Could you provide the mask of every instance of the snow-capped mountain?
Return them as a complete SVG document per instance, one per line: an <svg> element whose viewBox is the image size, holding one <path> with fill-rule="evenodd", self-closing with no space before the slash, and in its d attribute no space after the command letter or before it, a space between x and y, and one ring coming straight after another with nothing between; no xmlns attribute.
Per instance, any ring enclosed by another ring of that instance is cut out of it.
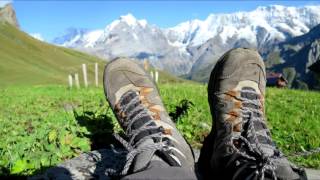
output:
<svg viewBox="0 0 320 180"><path fill-rule="evenodd" d="M204 20L200 20L196 19L181 23L174 27L166 29L161 29L154 25L149 25L146 20L137 20L134 16L130 14L123 16L109 24L103 30L71 32L54 43L64 46L79 49L109 59L120 56L126 56L141 59L147 58L155 67L166 70L175 74L184 74L196 72L210 65L214 64L218 57L223 53L233 47L252 47L257 48L263 55L268 53L272 46L289 39L306 33L312 28L320 23L320 6L288 7L276 5L265 7L261 7L249 12L238 12L230 14L211 14Z"/></svg>
<svg viewBox="0 0 320 180"><path fill-rule="evenodd" d="M117 20L114 21L103 30L86 31L82 30L69 30L66 35L56 39L54 43L88 52L89 53L108 59L112 59L121 56L143 59L147 58L155 67L168 70L170 72L177 74L186 73L191 69L192 65L191 58L188 53L173 45L169 42L164 32L158 27L148 24L146 20L137 20L133 15L130 14L122 16Z"/></svg>
<svg viewBox="0 0 320 180"><path fill-rule="evenodd" d="M103 33L95 43L95 47L104 48L105 46L109 46L104 53L104 56L108 57L127 56L144 56L147 58L156 58L162 54L166 51L169 45L166 37L160 29L154 26L151 26L147 24L146 20L138 20L130 14L125 16L121 16L118 20L113 21L111 24L106 27ZM156 42L158 43L151 43Z"/></svg>
<svg viewBox="0 0 320 180"><path fill-rule="evenodd" d="M234 38L241 39L245 39L249 42L258 46L268 40L277 38L277 39L282 40L289 37L298 36L308 32L310 28L320 23L320 6L309 6L297 8L295 7L288 7L276 5L266 7L259 7L255 10L250 12L240 12L229 14L211 14L204 20L194 20L182 23L172 28L167 29L166 32L170 41L180 43L189 46L197 46L202 44L211 38L218 36L221 40L222 43L228 43L228 40Z"/></svg>
<svg viewBox="0 0 320 180"><path fill-rule="evenodd" d="M209 73L205 76L203 75L205 71L212 69L219 57L229 49L237 47L246 47L257 48L264 57L272 51L274 46L279 43L300 35L307 33L311 29L320 23L320 6L308 6L297 8L274 5L266 7L259 7L255 10L250 12L240 12L229 14L211 14L204 20L194 20L182 23L165 31L170 42L177 44L188 49L192 56L193 66L188 74L191 79L204 81L208 80ZM202 77L199 79L195 76Z"/></svg>
<svg viewBox="0 0 320 180"><path fill-rule="evenodd" d="M93 45L103 33L103 30L100 30L90 31L87 29L82 29L70 28L65 31L65 35L58 37L53 40L53 43L68 47L75 48L81 47L83 48L92 47Z"/></svg>

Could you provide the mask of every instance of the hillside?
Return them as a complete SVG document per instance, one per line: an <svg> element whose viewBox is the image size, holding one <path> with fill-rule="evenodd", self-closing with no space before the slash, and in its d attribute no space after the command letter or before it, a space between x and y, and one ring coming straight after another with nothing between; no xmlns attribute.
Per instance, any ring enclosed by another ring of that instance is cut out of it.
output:
<svg viewBox="0 0 320 180"><path fill-rule="evenodd" d="M0 88L11 85L20 85L43 84L67 83L67 74L76 72L81 73L81 64L84 63L88 64L89 78L92 73L95 61L100 63L100 71L104 70L102 65L106 62L95 57L79 52L61 47L53 46L35 39L15 27L7 22L3 21L0 21Z"/></svg>
<svg viewBox="0 0 320 180"><path fill-rule="evenodd" d="M319 60L320 56L320 25L318 25L305 34L288 40L275 46L273 50L266 59L267 70L270 71L279 72L283 73L285 77L289 80L289 86L302 89L308 88L313 89L320 89L320 80L315 73L309 70L309 66Z"/></svg>

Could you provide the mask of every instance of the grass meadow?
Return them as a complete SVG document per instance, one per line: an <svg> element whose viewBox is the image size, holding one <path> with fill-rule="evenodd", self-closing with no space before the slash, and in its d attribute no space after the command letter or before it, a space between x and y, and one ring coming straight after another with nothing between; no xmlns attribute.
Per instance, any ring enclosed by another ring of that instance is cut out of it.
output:
<svg viewBox="0 0 320 180"><path fill-rule="evenodd" d="M41 86L11 87L0 89L0 122L1 126L0 133L0 175L32 175L57 164L67 159L74 157L83 152L108 147L110 143L117 144L111 133L119 132L120 128L114 116L105 99L102 88L74 89L69 90L64 86L52 85ZM282 151L287 155L297 152L306 151L320 146L319 134L320 130L320 102L320 92L268 88L266 98L266 110L268 123L275 141ZM177 127L194 148L200 148L204 138L209 132L211 128L211 117L207 100L207 93L206 86L193 83L172 83L168 84L160 84L159 88L165 105L170 114L174 115L179 106L187 105L188 111L177 119ZM294 162L305 167L320 168L320 153L311 156L289 158Z"/></svg>

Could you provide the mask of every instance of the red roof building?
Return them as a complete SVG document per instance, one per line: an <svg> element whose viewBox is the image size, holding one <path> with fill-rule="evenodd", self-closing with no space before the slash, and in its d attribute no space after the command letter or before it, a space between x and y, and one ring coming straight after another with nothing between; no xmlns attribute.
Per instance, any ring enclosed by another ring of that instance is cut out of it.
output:
<svg viewBox="0 0 320 180"><path fill-rule="evenodd" d="M288 81L284 78L283 74L279 73L278 73L270 72L272 73L267 73L267 86L274 87L282 88L287 86L288 85Z"/></svg>

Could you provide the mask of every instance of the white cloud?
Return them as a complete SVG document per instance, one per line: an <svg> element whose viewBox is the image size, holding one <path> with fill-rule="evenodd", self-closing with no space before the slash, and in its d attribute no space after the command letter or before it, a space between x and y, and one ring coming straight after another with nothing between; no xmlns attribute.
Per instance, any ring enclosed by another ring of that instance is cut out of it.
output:
<svg viewBox="0 0 320 180"><path fill-rule="evenodd" d="M36 39L41 40L39 41L44 41L44 39L40 33L31 33L30 35Z"/></svg>
<svg viewBox="0 0 320 180"><path fill-rule="evenodd" d="M0 0L0 7L4 7L6 4L11 3L12 3L12 0Z"/></svg>

